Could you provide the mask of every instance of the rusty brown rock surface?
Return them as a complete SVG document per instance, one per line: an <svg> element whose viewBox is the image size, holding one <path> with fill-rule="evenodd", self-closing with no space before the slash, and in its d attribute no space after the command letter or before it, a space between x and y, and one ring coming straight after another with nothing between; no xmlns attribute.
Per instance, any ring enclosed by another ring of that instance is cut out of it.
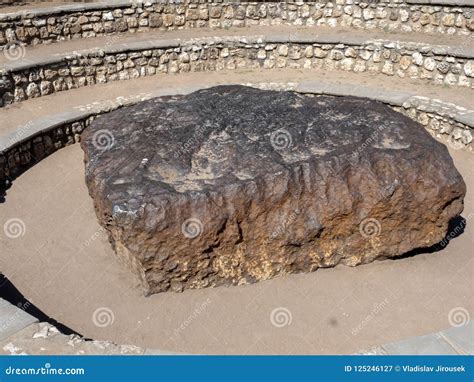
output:
<svg viewBox="0 0 474 382"><path fill-rule="evenodd" d="M86 180L100 224L107 230L116 254L141 278L146 294L212 286L246 284L288 273L307 272L341 263L352 266L380 259L397 257L415 249L429 247L441 241L446 234L449 221L461 213L466 187L445 146L435 141L423 127L379 102L353 97L310 96L289 92L267 91L241 86L220 86L182 96L156 98L98 117L82 136L82 146L85 152Z"/></svg>

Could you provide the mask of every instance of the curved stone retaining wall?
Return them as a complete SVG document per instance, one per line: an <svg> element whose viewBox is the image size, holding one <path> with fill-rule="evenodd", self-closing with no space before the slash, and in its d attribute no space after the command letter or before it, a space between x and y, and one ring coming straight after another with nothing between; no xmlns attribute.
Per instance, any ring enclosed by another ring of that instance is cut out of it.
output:
<svg viewBox="0 0 474 382"><path fill-rule="evenodd" d="M472 15L474 4L471 0L443 0L426 2L422 0L390 0L372 1L344 0L301 2L297 3L287 2L230 2L222 0L205 1L199 0L172 1L148 0L108 0L103 2L65 5L54 7L32 9L28 11L0 14L0 47L18 41L31 45L68 39L86 38L115 33L145 31L155 28L164 30L201 27L224 28L260 25L275 25L286 24L298 26L311 26L318 25L350 27L360 29L377 29L388 31L459 34L468 34L474 30L474 19Z"/></svg>
<svg viewBox="0 0 474 382"><path fill-rule="evenodd" d="M91 116L75 122L68 122L64 123L26 139L20 143L12 145L11 147L5 148L3 153L0 153L0 199L2 189L8 187L10 181L43 159L61 148L79 141L79 135L85 127L89 125L95 116ZM22 136L20 130L17 135ZM28 125L22 128L28 129Z"/></svg>
<svg viewBox="0 0 474 382"><path fill-rule="evenodd" d="M0 92L2 105L5 105L57 92L94 84L120 80L124 80L164 73L195 72L242 68L262 68L267 69L288 67L292 68L338 70L379 73L384 75L425 79L435 84L472 87L474 74L474 62L464 57L468 54L448 48L411 43L369 42L325 43L293 39L289 42L288 38L230 37L196 39L183 43L178 40L143 42L131 44L127 47L108 47L105 52L101 50L77 52L70 56L49 58L46 62L17 61L12 63L2 75L0 71Z"/></svg>
<svg viewBox="0 0 474 382"><path fill-rule="evenodd" d="M91 123L96 116L127 105L152 97L183 92L175 89L164 89L154 94L142 95L125 100L119 99L115 102L97 106L92 109L85 108L72 117L58 117L56 122L52 123L48 120L45 124L37 121L25 126L20 127L8 137L0 137L0 189L7 188L10 182L16 177L44 158L61 148L79 141L81 132ZM474 120L474 112L437 100L403 94L393 93L379 94L375 95L372 88L370 98L381 101L425 126L432 134L444 140L454 149L467 149L473 152ZM320 84L315 85L311 83L299 84L247 84L267 88L285 90L292 90L306 94L353 95L365 96L364 90L349 88L336 89L331 84L325 86ZM185 93L198 90L190 87Z"/></svg>

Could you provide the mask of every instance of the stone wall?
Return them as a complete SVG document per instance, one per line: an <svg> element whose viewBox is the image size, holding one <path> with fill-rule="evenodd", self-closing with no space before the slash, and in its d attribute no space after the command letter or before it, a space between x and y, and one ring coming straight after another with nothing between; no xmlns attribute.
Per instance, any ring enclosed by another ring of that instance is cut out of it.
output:
<svg viewBox="0 0 474 382"><path fill-rule="evenodd" d="M86 126L90 124L94 117L92 116L83 120L67 123L30 138L26 139L20 143L14 144L11 147L5 148L3 153L0 153L0 199L1 197L1 190L9 185L9 180L13 179L49 155L61 148L79 141L80 134Z"/></svg>
<svg viewBox="0 0 474 382"><path fill-rule="evenodd" d="M440 55L426 49L420 49L417 45L409 44L405 47L388 43L369 43L365 45L303 43L283 43L272 40L264 42L261 38L240 38L231 37L218 42L215 38L184 43L180 46L178 42L163 44L171 47L113 53L96 52L66 57L58 61L40 66L29 67L29 64L18 69L0 76L0 87L1 103L5 105L57 92L90 85L120 80L125 80L162 73L194 72L228 70L250 68L261 68L265 69L280 68L319 69L379 73L390 76L407 77L425 79L434 84L472 87L474 74L474 61L448 55Z"/></svg>
<svg viewBox="0 0 474 382"><path fill-rule="evenodd" d="M275 25L286 24L298 26L312 26L319 25L352 27L358 29L428 33L467 34L474 30L473 7L423 4L411 4L407 1L393 0L372 1L342 0L291 3L293 2L229 2L221 0L208 1L196 0L177 1L141 0L109 0L101 3L74 5L65 5L49 9L41 8L27 12L19 12L0 15L0 47L12 42L20 41L30 45L62 40L93 37L108 34L126 32L146 31L150 29L160 29L165 30L187 28L225 28L261 25ZM446 1L446 5L454 3Z"/></svg>
<svg viewBox="0 0 474 382"><path fill-rule="evenodd" d="M473 140L474 130L448 116L422 110L416 107L392 107L397 111L405 115L418 122L422 125L435 136L442 139L444 141L453 149L462 149L460 148L470 147Z"/></svg>

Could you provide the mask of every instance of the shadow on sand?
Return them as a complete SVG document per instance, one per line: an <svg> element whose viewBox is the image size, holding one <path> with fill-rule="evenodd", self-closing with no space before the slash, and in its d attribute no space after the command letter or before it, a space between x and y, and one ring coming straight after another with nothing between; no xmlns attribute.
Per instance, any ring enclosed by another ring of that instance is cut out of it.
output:
<svg viewBox="0 0 474 382"><path fill-rule="evenodd" d="M414 256L425 253L433 253L438 252L446 248L450 241L464 233L467 222L462 216L458 216L451 219L448 226L448 231L444 239L438 243L430 247L418 248L410 251L402 255L397 257L391 258L388 260L396 260L413 257Z"/></svg>

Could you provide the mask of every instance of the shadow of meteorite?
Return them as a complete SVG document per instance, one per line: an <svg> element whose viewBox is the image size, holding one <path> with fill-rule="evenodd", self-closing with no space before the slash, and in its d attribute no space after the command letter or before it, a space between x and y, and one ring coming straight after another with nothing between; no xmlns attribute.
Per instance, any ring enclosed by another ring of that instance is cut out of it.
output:
<svg viewBox="0 0 474 382"><path fill-rule="evenodd" d="M450 241L464 233L465 228L467 224L467 220L460 216L456 216L449 221L448 227L448 231L444 238L438 243L432 246L419 248L410 251L400 256L390 258L390 260L397 260L401 259L408 258L421 254L428 253L433 253L438 252L446 248Z"/></svg>

